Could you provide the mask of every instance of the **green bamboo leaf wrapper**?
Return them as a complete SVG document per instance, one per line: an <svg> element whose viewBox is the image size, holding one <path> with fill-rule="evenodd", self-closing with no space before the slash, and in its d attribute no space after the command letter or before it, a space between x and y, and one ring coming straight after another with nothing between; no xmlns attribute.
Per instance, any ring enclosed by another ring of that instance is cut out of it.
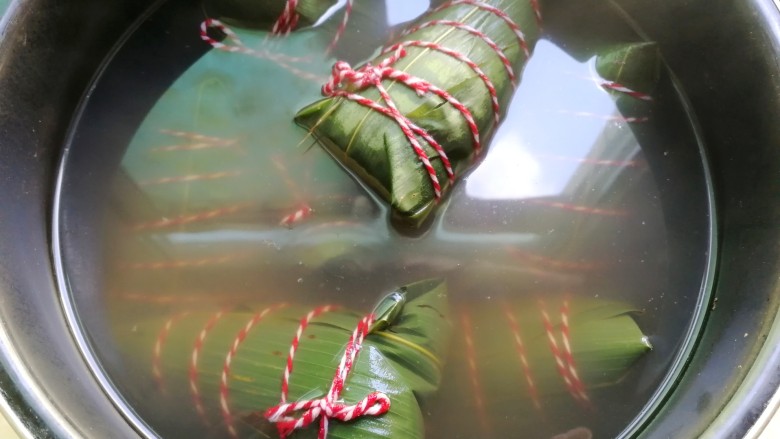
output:
<svg viewBox="0 0 780 439"><path fill-rule="evenodd" d="M287 0L206 0L205 5L209 15L229 23L234 23L257 28L270 28L283 13ZM324 15L329 8L336 4L338 0L299 0L295 10L299 15L299 27L311 25Z"/></svg>
<svg viewBox="0 0 780 439"><path fill-rule="evenodd" d="M440 280L420 281L403 288L408 300L386 328L381 327L367 336L344 388L341 399L348 403L356 403L372 392L380 391L388 395L391 401L390 411L379 417L365 416L351 422L331 421L328 438L423 438L424 432L420 399L429 397L439 386L444 355L447 349L450 328L444 317L448 312L446 287ZM211 426L217 438L226 431L220 405L219 383L226 355L237 334L253 316L254 312L227 312L208 332L199 356L197 386L202 397L205 419L197 415L191 392L189 369L195 340L214 313L194 312L173 319L158 360L161 373L161 404L176 404L189 408L184 419L200 426ZM261 417L264 411L280 402L282 375L292 340L300 321L313 307L290 305L270 312L254 326L236 352L229 373L229 406L240 434L257 434L256 428L273 437L278 436L273 426ZM365 313L342 309L315 317L304 332L295 356L288 401L323 397L328 390L349 337ZM157 318L134 323L132 333L119 335L125 340L124 350L140 368L151 372L153 349L167 320ZM313 426L295 432L295 438L316 437L317 427Z"/></svg>
<svg viewBox="0 0 780 439"><path fill-rule="evenodd" d="M550 421L550 433L566 424L550 417L565 414L572 419L577 412L586 416L598 411L598 393L624 379L633 364L650 350L650 345L631 315L636 310L625 303L573 298L568 300L569 341L575 370L589 401L577 400L571 393L558 368L543 320L542 310L547 311L560 354L564 357L565 347L561 333L563 298L545 298L543 306L534 300L524 299L474 306L458 311L455 316L457 330L453 337L453 344L463 348L454 350L442 390L437 396L433 418L445 417L449 420L465 420L436 424L432 428L444 437L457 433L464 437L494 437L491 433L518 431L535 431L528 437L544 437L543 419ZM530 372L526 374L517 344L517 335L522 341ZM529 376L535 384L537 408L528 381ZM516 328L511 325L508 314L512 315L517 323ZM474 349L468 348L469 336Z"/></svg>
<svg viewBox="0 0 780 439"><path fill-rule="evenodd" d="M178 209L182 199L188 200L188 208L195 211L259 200L275 205L290 196L277 185L269 185L267 175L278 175L269 156L279 153L285 161L292 162L302 153L296 147L303 138L298 128L289 121L300 101L300 96L290 90L316 94L318 83L295 75L288 69L272 60L212 49L184 72L160 97L137 130L123 159L122 166L132 181L141 182L162 177L241 170L242 177L197 183L191 189L181 184L140 187L164 216L176 214L168 210ZM166 131L181 131L237 140L237 148L230 149L218 148L167 153L154 152L156 148L186 141L170 135ZM275 42L275 49L289 56L306 57L313 48L323 51L315 31L292 34ZM268 34L264 32L234 29L245 45L254 48L261 47ZM328 63L324 58L314 56L308 63L292 64L299 69L314 73L327 67ZM329 166L333 169L326 173L338 175L338 166ZM268 109L267 102L275 103L272 111ZM327 160L319 160L324 166L328 166Z"/></svg>
<svg viewBox="0 0 780 439"><path fill-rule="evenodd" d="M428 175L400 128L393 119L351 101L338 98L326 98L303 109L296 115L295 122L312 132L319 142L344 166L388 202L393 207L393 215L398 224L414 229L419 227L436 207L435 194ZM471 112L479 129L482 146L486 147L496 127L489 93L483 81L463 62L437 51L409 46L406 57L394 64L395 68L425 80L445 90L465 105ZM461 113L438 97L428 94L422 97L407 87L385 79L383 83L401 112L413 122L427 131L442 145L452 164L456 175L461 175L474 164L474 147L471 133ZM424 28L394 42L417 40L436 43L462 54L480 66L496 88L502 112L506 110L513 89L504 65L493 50L481 39L463 30L441 25ZM411 26L438 19L461 22L484 33L502 48L518 77L527 59L514 33L500 17L471 5L456 5L423 17ZM530 2L518 2L507 0L494 0L485 2L503 11L523 29L528 47L531 51L539 34ZM429 145L421 142L432 162L445 195L449 188L448 179L440 159ZM370 88L359 92L362 96L381 103L377 90ZM381 55L369 62L375 66L388 55Z"/></svg>
<svg viewBox="0 0 780 439"><path fill-rule="evenodd" d="M653 92L659 81L661 68L661 59L658 45L654 42L641 42L617 45L601 51L597 54L596 63L596 70L602 78L622 84L634 90L648 94Z"/></svg>
<svg viewBox="0 0 780 439"><path fill-rule="evenodd" d="M632 90L651 96L656 89L661 77L662 61L658 45L654 42L641 42L616 45L599 51L596 58L596 71L603 79L620 84ZM652 102L642 100L614 90L608 91L615 97L618 108L625 117L645 117L649 115L652 109Z"/></svg>

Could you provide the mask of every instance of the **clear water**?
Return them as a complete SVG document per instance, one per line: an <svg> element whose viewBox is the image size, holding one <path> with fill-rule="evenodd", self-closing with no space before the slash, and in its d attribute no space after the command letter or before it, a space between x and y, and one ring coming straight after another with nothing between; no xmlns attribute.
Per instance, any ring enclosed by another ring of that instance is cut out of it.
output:
<svg viewBox="0 0 780 439"><path fill-rule="evenodd" d="M291 120L296 110L318 98L318 83L293 76L278 64L235 53L211 54L197 36L201 10L171 0L146 19L110 60L84 105L64 161L60 201L61 255L80 327L104 373L137 416L163 436L201 435L226 438L226 426L219 421L205 425L191 405L189 389L178 395L155 374L155 341L163 351L176 350L176 329L205 323L185 320L222 310L247 312L281 300L308 307L331 302L367 313L380 296L396 287L428 277L445 278L455 315L474 309L493 309L498 317L506 300L535 305L538 301L616 300L637 311L634 318L655 348L628 369L620 381L592 391L593 407L583 408L557 395L549 398L541 417L523 392L512 393L504 404L517 408L511 417L481 419L469 400L478 393L466 377L445 372L441 395L424 404L427 437L521 436L526 437L608 437L618 435L646 405L673 365L691 326L708 259L710 220L704 166L691 123L671 79L666 75L655 94L657 102L646 123L627 123L594 75L593 56L576 48L583 32L596 40L616 43L640 39L612 9L585 11L598 26L568 32L559 30L573 12L564 8L552 14L550 30L537 45L505 118L479 166L460 180L428 231L418 238L401 235L387 222L387 208L345 172ZM423 11L399 1L369 24L379 34ZM274 50L311 56L312 39L274 41ZM365 39L348 34L340 47L349 56L361 52ZM478 321L473 330L507 332L498 319ZM280 222L305 204L313 209L303 220L286 225ZM183 379L187 365L162 371L173 382ZM209 410L218 410L217 394L203 395ZM492 362L508 361L516 352L509 347ZM464 342L453 342L455 363ZM244 425L241 434L263 436ZM195 340L197 331L177 336ZM507 386L521 378L506 377ZM137 348L139 337L149 345Z"/></svg>

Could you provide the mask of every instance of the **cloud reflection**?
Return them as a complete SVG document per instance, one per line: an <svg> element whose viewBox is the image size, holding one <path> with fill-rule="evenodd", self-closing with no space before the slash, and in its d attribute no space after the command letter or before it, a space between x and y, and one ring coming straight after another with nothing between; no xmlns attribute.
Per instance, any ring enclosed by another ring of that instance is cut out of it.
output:
<svg viewBox="0 0 780 439"><path fill-rule="evenodd" d="M545 193L553 193L557 190L551 182L542 180L542 167L540 163L523 143L521 136L517 132L513 131L507 135L500 138L491 147L491 152L488 158L471 175L467 180L466 187L468 195L476 198L499 199L512 199L532 197Z"/></svg>
<svg viewBox="0 0 780 439"><path fill-rule="evenodd" d="M613 100L598 84L592 70L592 62L582 63L572 58L552 43L542 40L537 44L534 55L524 71L521 85L513 97L504 121L499 128L483 162L466 180L466 192L470 197L480 199L517 199L556 196L561 195L586 159L592 158L605 133L620 124L613 116L618 113ZM585 117L583 111L599 117Z"/></svg>

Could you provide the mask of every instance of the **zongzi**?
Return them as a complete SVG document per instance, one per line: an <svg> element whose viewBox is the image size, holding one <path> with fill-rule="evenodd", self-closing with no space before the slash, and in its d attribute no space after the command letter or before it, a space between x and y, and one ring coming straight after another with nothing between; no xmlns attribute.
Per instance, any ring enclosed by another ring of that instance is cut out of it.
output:
<svg viewBox="0 0 780 439"><path fill-rule="evenodd" d="M326 98L303 109L296 115L295 121L310 132L342 165L390 203L397 225L418 229L434 210L441 197L445 196L456 177L467 171L474 163L495 131L539 35L536 2L456 0L447 2L435 8L411 25L373 60L354 70L345 61L334 64L331 80L322 89Z"/></svg>
<svg viewBox="0 0 780 439"><path fill-rule="evenodd" d="M456 434L472 438L496 437L497 432L529 431L528 437L549 437L569 422L587 422L592 414L598 410L599 392L624 380L634 363L650 350L650 345L633 318L634 309L627 304L601 300L552 296L538 301L531 299L509 299L490 305L475 305L457 312L454 339L459 339L463 348L453 352L444 385L433 404L437 409L433 418L446 417L447 421L433 426L441 437L452 437ZM556 420L551 416L566 416Z"/></svg>
<svg viewBox="0 0 780 439"><path fill-rule="evenodd" d="M281 304L260 308L259 312L232 311L183 313L168 320L152 319L136 322L124 350L135 360L152 363L151 377L161 391L160 404L190 400L192 409L179 415L185 422L196 423L234 437L251 433L286 437L294 430L297 438L318 436L318 429L308 424L319 424L319 438L326 432L329 438L424 438L421 399L428 398L439 386L449 333L446 287L439 279L412 283L388 295L367 315L330 305L313 308Z"/></svg>

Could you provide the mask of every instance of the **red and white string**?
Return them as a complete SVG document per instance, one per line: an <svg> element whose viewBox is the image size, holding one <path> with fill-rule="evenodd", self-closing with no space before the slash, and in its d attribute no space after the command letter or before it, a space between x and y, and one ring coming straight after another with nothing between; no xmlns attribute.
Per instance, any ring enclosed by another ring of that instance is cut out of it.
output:
<svg viewBox="0 0 780 439"><path fill-rule="evenodd" d="M298 77L308 80L315 81L321 81L322 77L306 71L290 64L308 61L308 58L292 57L288 56L266 50L258 50L247 47L234 31L217 19L207 18L201 25L200 35L202 40L209 44L215 49L232 53L239 53L257 58L270 60ZM214 28L219 30L225 34L227 43L221 42L215 39L209 35L209 30Z"/></svg>
<svg viewBox="0 0 780 439"><path fill-rule="evenodd" d="M606 90L624 94L638 100L649 102L653 102L653 97L648 94L634 90L620 83L612 81L604 81L599 85ZM640 123L649 121L649 117L624 117L623 120L627 123Z"/></svg>
<svg viewBox="0 0 780 439"><path fill-rule="evenodd" d="M233 415L230 407L229 400L230 390L229 385L232 363L240 346L254 327L269 314L287 306L286 304L281 304L266 308L255 314L251 318L239 332L231 345L224 361L222 371L220 376L219 393L220 406L225 425L230 436L234 438L238 437L237 431L233 422Z"/></svg>
<svg viewBox="0 0 780 439"><path fill-rule="evenodd" d="M470 317L468 313L464 311L461 315L461 323L463 332L468 371L471 384L475 407L481 428L484 434L483 436L490 437L490 427L486 410L483 391L479 374L479 369L477 363L477 357L472 325Z"/></svg>
<svg viewBox="0 0 780 439"><path fill-rule="evenodd" d="M528 387L529 395L534 406L537 410L541 410L542 406L539 397L538 391L527 356L525 346L520 331L520 326L515 315L511 310L507 304L504 304L505 314L512 332L516 350L522 367L525 380Z"/></svg>
<svg viewBox="0 0 780 439"><path fill-rule="evenodd" d="M294 358L302 332L312 318L331 308L323 307L308 314L301 322L291 347L283 377L281 403L268 409L264 416L271 422L275 424L281 437L285 438L297 429L304 428L319 420L318 438L323 439L327 437L330 419L334 419L346 422L364 416L379 416L390 410L390 398L382 392L372 392L353 406L340 401L340 397L364 339L368 334L375 317L371 314L362 318L353 332L346 346L345 351L337 368L329 391L324 398L297 401L293 403L286 402L290 375L292 371ZM304 412L298 417L293 417L297 412Z"/></svg>
<svg viewBox="0 0 780 439"><path fill-rule="evenodd" d="M613 209L599 208L555 201L539 200L527 200L532 203L554 208L561 209L583 214L612 217L625 217L630 215L630 213L623 209Z"/></svg>
<svg viewBox="0 0 780 439"><path fill-rule="evenodd" d="M206 210L191 214L187 214L169 218L164 218L157 220L139 223L133 226L132 230L137 231L154 230L208 221L214 219L237 213L247 209L256 203L242 203L214 209Z"/></svg>
<svg viewBox="0 0 780 439"><path fill-rule="evenodd" d="M202 397L199 386L198 377L199 376L198 365L201 351L205 342L207 335L224 315L224 311L219 311L211 316L196 338L190 360L189 376L190 390L192 395L195 408L198 414L208 426L208 420L203 403Z"/></svg>
<svg viewBox="0 0 780 439"><path fill-rule="evenodd" d="M217 19L208 18L201 23L200 30L201 39L210 45L215 49L235 53L240 53L254 57L273 61L296 76L309 80L320 82L324 79L290 64L310 61L305 57L293 57L263 49L254 49L246 46L235 31ZM272 27L271 35L286 36L296 28L301 17L297 12L298 0L288 0L281 14ZM334 35L325 51L326 55L330 54L335 49L346 30L353 8L353 0L346 0L343 17L336 30ZM227 43L217 40L209 35L210 29L217 29L225 35Z"/></svg>
<svg viewBox="0 0 780 439"><path fill-rule="evenodd" d="M649 121L649 117L643 116L636 116L638 117L630 116L607 115L590 112L582 111L558 110L559 113L564 114L581 117L589 117L619 123L641 123Z"/></svg>
<svg viewBox="0 0 780 439"><path fill-rule="evenodd" d="M494 120L497 125L500 121L500 106L496 89L493 83L480 67L473 61L460 53L442 46L436 43L419 41L405 41L392 46L387 50L395 52L401 48L410 47L418 47L437 51L457 59L465 64L473 70L482 80L486 87L491 97L492 108L494 115ZM479 137L479 132L474 122L470 112L466 109L456 106L466 119L473 136L475 154L479 154L481 150L481 145ZM514 82L514 73L509 69L510 80Z"/></svg>
<svg viewBox="0 0 780 439"><path fill-rule="evenodd" d="M603 88L625 94L636 99L649 102L653 100L652 96L638 91L633 90L623 85L616 82L610 81L606 81L601 84Z"/></svg>
<svg viewBox="0 0 780 439"><path fill-rule="evenodd" d="M170 184L187 183L206 181L211 181L237 177L241 175L243 171L223 171L219 172L216 172L200 174L190 174L178 176L157 178L157 179L144 180L137 182L141 186L149 186Z"/></svg>
<svg viewBox="0 0 780 439"><path fill-rule="evenodd" d="M649 94L634 90L620 83L614 81L606 80L600 77L586 76L581 76L573 72L566 72L567 74L581 79L585 79L594 83L606 90L624 94L633 98L644 101L650 102L655 99Z"/></svg>
<svg viewBox="0 0 780 439"><path fill-rule="evenodd" d="M559 374L563 380L569 393L576 401L585 406L589 406L590 400L585 390L584 385L578 375L571 349L571 345L568 322L568 301L561 309L561 339L565 349L561 350L555 333L555 329L543 301L539 301L539 307L546 335L550 349L555 361Z"/></svg>
<svg viewBox="0 0 780 439"><path fill-rule="evenodd" d="M432 20L410 28L400 34L401 37L407 36L422 29L433 26L448 26L463 30L479 38L487 44L496 54L504 66L511 82L513 86L517 86L517 79L514 70L508 57L502 49L488 36L475 28L464 23L451 20ZM449 54L456 57L461 60L466 59L463 55L450 50ZM477 65L469 60L470 66L473 64L479 68ZM408 41L406 44L420 41ZM388 52L393 50L391 48ZM489 79L487 82L490 83Z"/></svg>
<svg viewBox="0 0 780 439"><path fill-rule="evenodd" d="M189 314L189 312L185 311L174 316L168 319L160 330L156 339L153 351L152 368L152 373L154 378L157 383L159 391L164 394L167 393L161 366L163 351L166 341L171 330L176 323Z"/></svg>
<svg viewBox="0 0 780 439"><path fill-rule="evenodd" d="M327 55L328 54L332 53L335 48L343 35L345 31L348 24L349 19L351 15L353 6L353 0L346 0L345 11L342 20L339 25L335 34L326 50Z"/></svg>
<svg viewBox="0 0 780 439"><path fill-rule="evenodd" d="M443 4L432 11L432 13L436 13L448 8L461 5L469 5L488 12L502 19L510 28L517 38L521 48L526 56L526 59L530 58L530 51L525 36L520 27L511 17L499 8L483 2L475 0L454 0ZM536 6L535 13L540 13L537 4ZM534 7L534 3L532 2L532 7Z"/></svg>
<svg viewBox="0 0 780 439"><path fill-rule="evenodd" d="M585 387L576 368L571 345L569 318L570 313L568 300L564 300L560 310L560 322L561 327L560 331L562 343L564 348L564 355L567 364L567 368L576 392L578 396L586 405L591 402L585 390Z"/></svg>
<svg viewBox="0 0 780 439"><path fill-rule="evenodd" d="M313 212L313 210L309 205L304 203L304 204L293 212L289 214L284 216L280 221L279 225L290 228L299 223L310 217Z"/></svg>
<svg viewBox="0 0 780 439"><path fill-rule="evenodd" d="M313 319L322 314L338 309L338 306L329 305L316 308L308 313L300 322L290 346L282 381L281 390L281 402L286 404L289 393L289 382L294 366L294 358L300 343L301 337L311 321Z"/></svg>
<svg viewBox="0 0 780 439"><path fill-rule="evenodd" d="M197 142L201 142L217 144L224 144L233 142L236 139L228 139L220 137L207 135L200 133L189 131L166 129L159 129L160 133L190 141Z"/></svg>
<svg viewBox="0 0 780 439"><path fill-rule="evenodd" d="M568 260L548 257L543 255L527 251L515 247L510 247L508 251L511 255L529 263L551 268L570 271L589 272L602 270L607 267L607 263L596 261L582 261Z"/></svg>
<svg viewBox="0 0 780 439"><path fill-rule="evenodd" d="M237 146L239 139L235 138L225 138L205 135L197 132L184 131L165 129L160 129L160 133L180 139L190 143L177 144L153 148L152 152L192 151L216 148L232 148Z"/></svg>
<svg viewBox="0 0 780 439"><path fill-rule="evenodd" d="M314 212L312 208L304 199L303 193L295 180L291 176L287 167L280 157L274 155L270 158L272 163L280 175L285 184L298 202L298 208L294 211L286 215L280 220L279 225L290 228L310 217Z"/></svg>
<svg viewBox="0 0 780 439"><path fill-rule="evenodd" d="M286 2L282 13L272 27L272 34L277 35L288 35L296 27L300 17L296 10L298 2L298 0L289 0Z"/></svg>
<svg viewBox="0 0 780 439"><path fill-rule="evenodd" d="M406 56L406 47L418 47L436 51L452 57L468 66L482 79L490 93L496 122L500 120L500 110L495 86L479 66L465 55L434 42L412 40L397 43L383 52L390 55L375 66L369 63L356 70L342 60L334 65L331 78L322 88L323 95L330 97L341 97L378 112L395 120L409 142L413 150L428 174L436 200L441 199L442 189L437 172L428 154L420 143L418 137L422 138L437 154L447 175L448 180L452 183L455 177L451 163L442 145L424 129L413 122L400 111L382 82L387 79L403 84L421 96L432 94L445 101L460 112L472 136L475 155L479 154L482 148L479 129L471 111L462 103L448 92L424 79L396 69L392 66ZM402 35L408 35L423 28L436 25L451 26L477 36L489 45L497 54L506 68L511 82L515 82L515 76L508 58L495 42L482 32L468 25L448 20L433 20L421 24L408 30ZM515 34L526 55L530 56L525 38L519 26L503 11L485 3L472 0L460 0L446 3L432 12L437 12L446 8L459 5L470 5L489 12L501 18ZM382 105L357 93L370 87L376 88L385 104Z"/></svg>
<svg viewBox="0 0 780 439"><path fill-rule="evenodd" d="M287 0L282 13L272 27L271 33L277 35L286 36L296 28L301 16L296 11L298 0ZM351 15L353 7L353 0L346 0L345 9L342 20L339 25L334 36L326 49L326 53L330 53L334 50L344 33Z"/></svg>
<svg viewBox="0 0 780 439"><path fill-rule="evenodd" d="M201 23L200 30L201 39L216 49L233 53L239 53L259 58L267 59L281 63L291 63L308 61L308 58L294 57L261 49L260 50L251 48L245 45L239 36L229 27L219 20L211 18L208 18ZM209 35L210 29L217 29L225 35L225 42L219 41Z"/></svg>

